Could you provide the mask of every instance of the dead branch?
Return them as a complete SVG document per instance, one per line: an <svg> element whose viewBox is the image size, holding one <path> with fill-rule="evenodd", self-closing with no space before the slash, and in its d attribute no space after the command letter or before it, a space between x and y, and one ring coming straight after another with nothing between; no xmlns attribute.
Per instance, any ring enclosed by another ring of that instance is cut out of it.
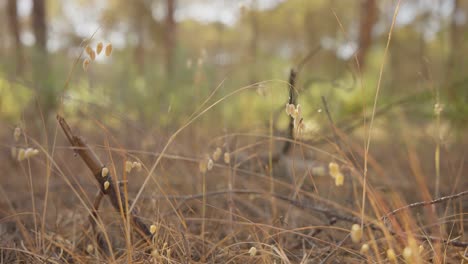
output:
<svg viewBox="0 0 468 264"><path fill-rule="evenodd" d="M288 104L291 104L296 105L297 103L297 98L295 89L295 85L297 76L297 72L293 67L290 71L289 79L288 83L289 97ZM289 118L288 133L287 137L293 140L294 138L294 119L291 115ZM286 141L284 145L281 153L284 155L288 153L290 151L292 143L290 141Z"/></svg>
<svg viewBox="0 0 468 264"><path fill-rule="evenodd" d="M382 218L383 222L384 221L389 217L394 215L400 212L401 211L418 207L421 207L440 203L460 198L464 196L468 195L468 191L464 191L459 193L452 195L441 197L437 199L432 200L413 203L396 209L388 213L384 216Z"/></svg>
<svg viewBox="0 0 468 264"><path fill-rule="evenodd" d="M100 187L100 190L103 194L108 196L112 205L117 212L123 212L124 215L127 215L127 208L129 207L124 195L119 185L114 182L110 172L104 177L102 177L102 170L105 166L99 159L96 154L85 142L83 138L74 134L64 118L57 114L57 119L71 145L74 147L74 151L81 157L93 174ZM131 220L135 227L137 232L149 243L151 242L152 235L149 229L137 215L134 209L130 212ZM106 190L104 186L106 181L110 183Z"/></svg>

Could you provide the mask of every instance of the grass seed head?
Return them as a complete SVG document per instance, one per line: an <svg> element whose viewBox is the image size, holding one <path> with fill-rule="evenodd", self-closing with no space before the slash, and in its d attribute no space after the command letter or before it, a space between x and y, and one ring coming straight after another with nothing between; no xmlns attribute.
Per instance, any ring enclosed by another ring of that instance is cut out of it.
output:
<svg viewBox="0 0 468 264"><path fill-rule="evenodd" d="M142 169L142 164L139 162L133 162L132 164L132 168L134 168L138 171L141 171Z"/></svg>
<svg viewBox="0 0 468 264"><path fill-rule="evenodd" d="M104 185L104 190L107 190L109 188L110 184L110 182L109 181L105 181L103 187Z"/></svg>
<svg viewBox="0 0 468 264"><path fill-rule="evenodd" d="M250 255L251 256L255 256L257 252L257 249L255 247L251 247L248 252Z"/></svg>
<svg viewBox="0 0 468 264"><path fill-rule="evenodd" d="M24 157L27 159L33 156L34 154L34 149L32 148L28 148L25 150Z"/></svg>
<svg viewBox="0 0 468 264"><path fill-rule="evenodd" d="M329 165L329 173L332 178L335 178L340 172L340 170L338 164L334 162L330 162Z"/></svg>
<svg viewBox="0 0 468 264"><path fill-rule="evenodd" d="M358 243L362 239L363 231L360 225L358 224L353 224L350 232L351 238L354 243Z"/></svg>
<svg viewBox="0 0 468 264"><path fill-rule="evenodd" d="M25 158L25 149L21 148L20 148L18 152L18 155L17 160L20 161L24 160Z"/></svg>
<svg viewBox="0 0 468 264"><path fill-rule="evenodd" d="M299 119L303 118L302 117L302 108L300 104L299 103L296 107L295 112L295 117Z"/></svg>
<svg viewBox="0 0 468 264"><path fill-rule="evenodd" d="M208 158L207 165L207 169L210 170L213 168L214 164L213 160L210 158Z"/></svg>
<svg viewBox="0 0 468 264"><path fill-rule="evenodd" d="M125 171L128 173L130 173L133 167L132 168L133 163L129 161L126 161L125 164Z"/></svg>
<svg viewBox="0 0 468 264"><path fill-rule="evenodd" d="M212 156L214 161L215 161L219 160L220 156L221 156L222 152L221 148L217 147Z"/></svg>
<svg viewBox="0 0 468 264"><path fill-rule="evenodd" d="M413 253L411 247L405 247L402 254L407 263L413 263Z"/></svg>
<svg viewBox="0 0 468 264"><path fill-rule="evenodd" d="M289 116L293 116L295 112L295 108L294 104L291 104L287 103L286 106L286 112Z"/></svg>
<svg viewBox="0 0 468 264"><path fill-rule="evenodd" d="M96 54L94 50L91 50L89 54L90 59L93 61L96 59Z"/></svg>
<svg viewBox="0 0 468 264"><path fill-rule="evenodd" d="M18 152L16 147L11 147L11 156L14 160L17 156L17 152Z"/></svg>
<svg viewBox="0 0 468 264"><path fill-rule="evenodd" d="M153 236L154 234L157 230L157 226L153 224L153 225L150 226L150 232Z"/></svg>
<svg viewBox="0 0 468 264"><path fill-rule="evenodd" d="M91 52L92 54L93 50L88 44L85 48L85 51L88 55L89 56L91 57Z"/></svg>
<svg viewBox="0 0 468 264"><path fill-rule="evenodd" d="M224 154L224 161L226 164L230 164L230 153L226 152Z"/></svg>
<svg viewBox="0 0 468 264"><path fill-rule="evenodd" d="M335 185L338 186L343 186L344 184L344 175L342 173L338 173L340 174L336 175L335 180Z"/></svg>
<svg viewBox="0 0 468 264"><path fill-rule="evenodd" d="M369 250L369 245L366 243L365 243L361 246L360 253L363 254L367 254L367 253Z"/></svg>
<svg viewBox="0 0 468 264"><path fill-rule="evenodd" d="M86 248L86 252L91 255L92 253L93 255L94 249L93 245L89 244L88 244Z"/></svg>
<svg viewBox="0 0 468 264"><path fill-rule="evenodd" d="M334 162L330 162L329 165L329 173L332 178L335 179L335 185L338 186L342 186L344 183L344 176L341 172L338 164Z"/></svg>
<svg viewBox="0 0 468 264"><path fill-rule="evenodd" d="M14 138L15 142L18 142L20 138L21 134L21 128L17 127L16 127L14 131Z"/></svg>
<svg viewBox="0 0 468 264"><path fill-rule="evenodd" d="M154 258L159 258L160 255L158 250L156 249L155 249L151 251L151 256Z"/></svg>
<svg viewBox="0 0 468 264"><path fill-rule="evenodd" d="M204 174L205 173L206 173L208 169L207 168L207 161L204 159L200 161L199 164L199 171Z"/></svg>
<svg viewBox="0 0 468 264"><path fill-rule="evenodd" d="M387 258L391 261L396 261L396 255L395 251L391 248L389 249L388 249L386 253L387 253Z"/></svg>
<svg viewBox="0 0 468 264"><path fill-rule="evenodd" d="M103 169L102 167L101 174L102 177L106 177L108 175L109 171L110 170L106 167L104 167Z"/></svg>
<svg viewBox="0 0 468 264"><path fill-rule="evenodd" d="M444 108L444 105L439 103L436 103L434 106L434 114L438 116L439 115L440 115Z"/></svg>
<svg viewBox="0 0 468 264"><path fill-rule="evenodd" d="M84 58L83 64L82 66L84 71L87 72L89 67L90 61L87 57L85 60Z"/></svg>
<svg viewBox="0 0 468 264"><path fill-rule="evenodd" d="M105 54L106 56L110 56L112 53L113 48L112 44L109 43L106 47L105 50Z"/></svg>
<svg viewBox="0 0 468 264"><path fill-rule="evenodd" d="M103 44L104 43L100 42L97 44L96 51L97 55L99 55L103 49Z"/></svg>

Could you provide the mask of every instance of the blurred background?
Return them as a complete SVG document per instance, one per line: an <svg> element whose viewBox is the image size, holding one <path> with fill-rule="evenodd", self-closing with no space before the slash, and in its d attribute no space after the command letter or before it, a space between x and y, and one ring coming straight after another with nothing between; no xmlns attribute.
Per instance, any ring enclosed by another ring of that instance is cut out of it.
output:
<svg viewBox="0 0 468 264"><path fill-rule="evenodd" d="M212 114L217 118L223 117L225 128L242 126L265 122L272 104L280 108L287 100L286 82L290 67L296 67L309 55L301 70L297 86L304 109L310 116L321 107L320 95L327 96L335 117L362 116L364 105L372 105L388 36L397 1L362 0L358 1L256 0L242 1L172 0L98 1L76 0L5 0L0 3L1 22L0 33L0 98L1 118L15 123L22 117L31 120L40 108L44 116L54 115L63 102L63 111L75 115L114 115L113 125L120 125L123 119L134 121L144 127L175 127L198 107L217 86L221 86L220 93L225 94L244 86L270 80L251 92L243 93L233 98ZM438 100L444 105L444 116L452 125L465 126L468 114L467 45L467 22L468 2L457 0L402 0L396 20L381 85L379 104L391 103L411 97L411 103L403 109L421 120L432 120L434 103ZM115 51L111 57L100 56L92 63L86 73L81 67L82 59L75 62L87 44L94 47L99 42L112 43ZM272 100L265 100L264 96L271 96ZM252 111L244 111L247 104Z"/></svg>
<svg viewBox="0 0 468 264"><path fill-rule="evenodd" d="M380 85L371 142L380 143L374 150L375 158L387 161L380 173L396 174L407 182L408 158L408 148L415 148L430 183L435 174L435 148L442 149L442 166L451 167L450 175L459 175L454 164L464 164L468 115L468 44L468 2L459 0L408 0L399 2L391 0L330 1L326 0L247 0L243 1L173 0L96 1L82 0L8 0L0 2L0 119L7 129L1 130L5 155L9 155L14 127L19 126L40 144L49 148L56 134L55 114L62 114L88 138L98 137L91 144L103 144L102 136L115 138L114 143L123 148L153 151L161 149L172 134L191 117L217 100L235 92L204 113L180 135L182 142L171 150L200 158L216 146L233 144L225 139L215 142L212 137L242 132L269 135L287 136L288 117L283 111L288 98L288 78L291 68L298 72L295 88L302 106L305 128L301 135L307 144L321 148L332 146L333 134L321 97L326 98L330 114L350 152L360 153L353 164L362 164L362 143L365 139L378 86ZM87 45L95 50L99 42L113 45L112 56L106 56L102 53L85 68L83 63L89 57L84 50ZM385 50L396 9L397 13L386 55Z"/></svg>

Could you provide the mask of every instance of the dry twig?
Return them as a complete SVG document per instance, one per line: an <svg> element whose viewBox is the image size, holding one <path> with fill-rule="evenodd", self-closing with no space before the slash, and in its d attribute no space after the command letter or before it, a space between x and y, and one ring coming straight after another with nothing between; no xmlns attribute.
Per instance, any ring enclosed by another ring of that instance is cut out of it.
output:
<svg viewBox="0 0 468 264"><path fill-rule="evenodd" d="M105 166L99 159L94 151L87 145L82 137L75 135L63 117L57 115L57 119L71 145L74 147L74 151L81 157L93 174L100 187L100 190L103 194L108 196L111 203L115 210L120 213L121 212L125 215L127 215L127 211L128 205L124 195L119 185L114 183L111 174L109 173L104 177L102 177L102 170ZM133 211L129 212L131 220L135 227L137 232L149 243L151 242L152 235L149 229L137 215L134 209ZM93 211L93 215L95 214L101 199L98 194L98 196L95 201ZM104 186L107 181L109 184L106 190ZM98 242L100 242L98 237Z"/></svg>

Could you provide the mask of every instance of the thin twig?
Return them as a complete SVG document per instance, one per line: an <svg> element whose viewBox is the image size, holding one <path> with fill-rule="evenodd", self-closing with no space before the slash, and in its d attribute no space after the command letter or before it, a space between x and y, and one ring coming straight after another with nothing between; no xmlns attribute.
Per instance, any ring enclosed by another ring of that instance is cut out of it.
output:
<svg viewBox="0 0 468 264"><path fill-rule="evenodd" d="M388 213L384 216L382 218L383 222L384 221L389 217L394 215L400 212L401 211L418 207L426 206L440 203L460 198L464 196L468 195L468 191L464 191L459 193L452 195L441 197L433 200L427 201L416 202L396 209Z"/></svg>
<svg viewBox="0 0 468 264"><path fill-rule="evenodd" d="M331 116L326 99L324 96L321 96L321 97L325 112L328 118L330 125L332 129L335 143L340 151L341 150L342 150L338 135L336 129L336 127Z"/></svg>

